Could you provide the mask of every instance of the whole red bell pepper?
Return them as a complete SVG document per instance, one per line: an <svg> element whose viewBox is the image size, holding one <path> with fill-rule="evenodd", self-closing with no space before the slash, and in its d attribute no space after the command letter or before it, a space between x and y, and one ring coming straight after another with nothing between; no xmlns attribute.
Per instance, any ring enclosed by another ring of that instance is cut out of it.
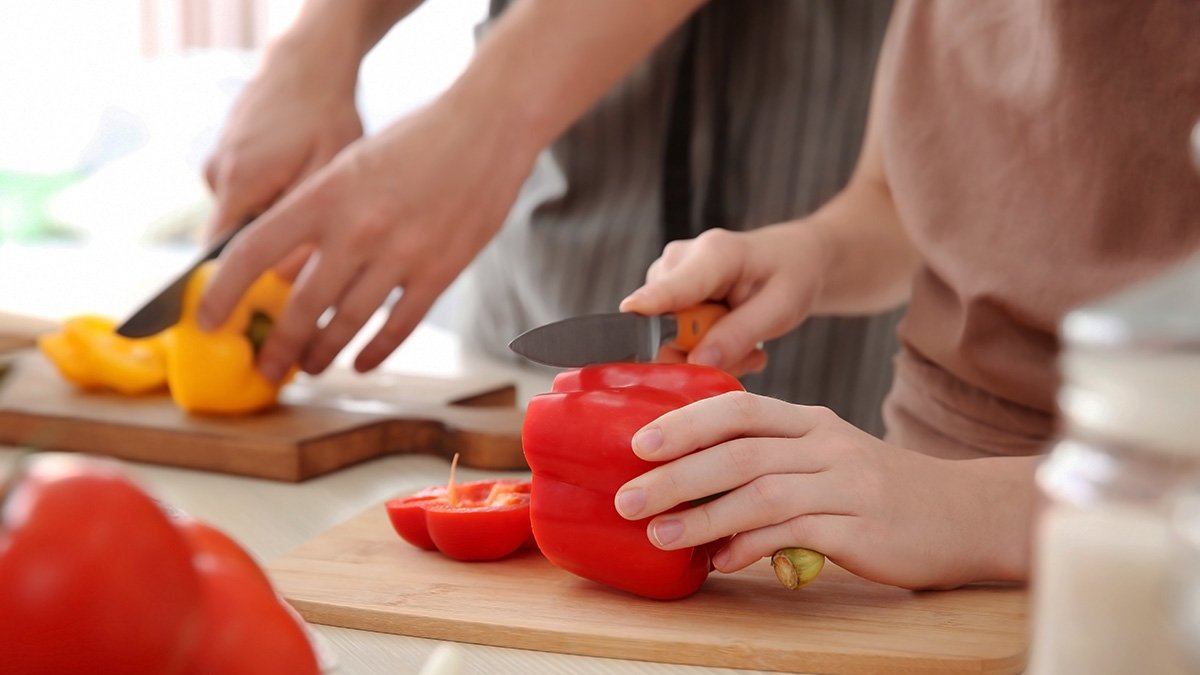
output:
<svg viewBox="0 0 1200 675"><path fill-rule="evenodd" d="M615 492L626 482L658 465L636 457L631 447L633 433L665 413L701 399L744 388L734 377L717 369L685 364L617 364L592 366L561 373L555 379L551 392L533 397L529 402L522 434L525 456L532 471L531 524L538 547L554 565L579 576L645 597L657 599L678 599L696 592L712 569L710 555L723 542L666 552L652 545L646 535L647 520L627 521L614 509Z"/></svg>
<svg viewBox="0 0 1200 675"><path fill-rule="evenodd" d="M430 487L409 496L389 500L384 504L393 529L408 543L426 550L436 550L453 559L463 561L488 561L503 558L523 548L534 547L530 522L530 482L511 479L483 480L459 484L454 482L454 470L458 459L457 454L452 464L450 479L447 484Z"/></svg>

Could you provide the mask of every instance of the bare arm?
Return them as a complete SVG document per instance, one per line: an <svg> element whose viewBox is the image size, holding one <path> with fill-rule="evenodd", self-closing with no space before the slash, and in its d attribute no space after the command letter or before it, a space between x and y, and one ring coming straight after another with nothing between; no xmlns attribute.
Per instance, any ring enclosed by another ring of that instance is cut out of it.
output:
<svg viewBox="0 0 1200 675"><path fill-rule="evenodd" d="M331 159L364 132L354 100L361 60L392 26L419 5L419 0L308 0L292 26L270 44L252 81L245 87L225 121L219 141L205 163L205 177L215 197L215 209L205 229L210 240L267 209Z"/></svg>
<svg viewBox="0 0 1200 675"><path fill-rule="evenodd" d="M477 54L447 95L453 101L512 120L516 129L528 134L524 140L539 149L548 145L701 5L705 0L601 0L566 2L559 0L521 0L512 6L480 45Z"/></svg>
<svg viewBox="0 0 1200 675"><path fill-rule="evenodd" d="M423 0L307 0L290 28L268 48L268 59L277 53L284 53L289 58L296 56L298 51L320 55L322 61L333 68L356 73L363 58L393 26L419 6Z"/></svg>
<svg viewBox="0 0 1200 675"><path fill-rule="evenodd" d="M218 326L256 276L298 251L316 251L298 277L288 304L259 356L261 371L275 379L298 361L307 372L321 372L399 285L404 292L380 330L357 357L356 368L373 369L410 333L437 297L499 229L537 155L689 15L703 0L574 0L521 0L509 9L487 35L462 75L435 101L371 137L353 142L269 209L233 241L201 304L201 317L205 326ZM331 307L334 317L322 328L317 320ZM369 34L355 43L358 51L370 40Z"/></svg>
<svg viewBox="0 0 1200 675"><path fill-rule="evenodd" d="M907 299L913 275L920 261L920 256L904 232L885 171L881 146L881 115L879 99L881 84L877 76L870 114L858 165L846 188L805 221L801 226L812 226L822 242L823 258L822 285L812 308L812 314L858 314L879 312L895 307Z"/></svg>

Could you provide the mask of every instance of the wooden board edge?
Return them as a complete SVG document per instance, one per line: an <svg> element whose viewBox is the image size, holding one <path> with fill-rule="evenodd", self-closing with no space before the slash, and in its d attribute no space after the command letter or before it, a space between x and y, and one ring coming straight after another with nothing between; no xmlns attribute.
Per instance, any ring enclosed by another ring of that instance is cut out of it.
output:
<svg viewBox="0 0 1200 675"><path fill-rule="evenodd" d="M782 647L765 653L760 648L731 644L715 644L701 651L692 644L645 640L623 636L584 634L567 630L527 629L516 631L499 624L458 619L453 621L434 617L408 617L374 611L369 608L341 606L294 597L284 592L284 599L311 623L372 632L560 654L684 665L784 672L823 673L834 675L952 675L972 673L1015 675L1023 671L1026 659L1025 651L1004 658L974 659L933 658L915 654L909 657L892 655L833 653L798 653Z"/></svg>
<svg viewBox="0 0 1200 675"><path fill-rule="evenodd" d="M513 383L497 385L493 388L469 394L450 401L450 405L466 407L515 407L517 402L517 388Z"/></svg>
<svg viewBox="0 0 1200 675"><path fill-rule="evenodd" d="M94 420L88 420L88 432L82 432L69 420L55 416L26 414L20 411L0 409L0 443L37 450L45 450L107 456L122 460L298 483L303 479L300 465L296 457L286 456L295 453L293 444L259 440L253 441L206 434L183 437L170 430ZM246 442L259 446L259 451L280 456L269 463L256 464L247 461ZM156 452L142 452L139 448L173 445L179 452L168 456ZM233 464L222 461L233 457ZM53 431L57 427L68 432Z"/></svg>

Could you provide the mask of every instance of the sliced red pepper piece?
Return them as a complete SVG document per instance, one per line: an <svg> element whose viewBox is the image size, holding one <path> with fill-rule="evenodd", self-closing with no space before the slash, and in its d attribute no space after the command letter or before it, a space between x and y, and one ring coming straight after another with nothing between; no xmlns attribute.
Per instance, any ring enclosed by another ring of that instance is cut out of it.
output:
<svg viewBox="0 0 1200 675"><path fill-rule="evenodd" d="M500 559L529 546L532 540L530 521L531 482L511 479L484 480L459 484L453 482L453 466L449 484L427 488L410 496L389 500L386 504L387 513L394 530L408 543L426 550L436 550L453 559L463 561L484 561Z"/></svg>

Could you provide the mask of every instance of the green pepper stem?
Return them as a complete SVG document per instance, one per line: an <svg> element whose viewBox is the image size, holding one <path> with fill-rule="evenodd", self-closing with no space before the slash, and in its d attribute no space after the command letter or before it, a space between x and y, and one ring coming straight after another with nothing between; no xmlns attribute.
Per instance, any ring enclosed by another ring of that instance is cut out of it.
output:
<svg viewBox="0 0 1200 675"><path fill-rule="evenodd" d="M790 590L798 589L815 579L822 569L825 562L825 556L818 552L798 547L790 547L776 551L771 558L772 563L776 576L784 587Z"/></svg>
<svg viewBox="0 0 1200 675"><path fill-rule="evenodd" d="M273 326L274 320L266 313L258 310L254 310L251 315L250 320L246 328L245 335L250 342L254 353L257 356L266 340Z"/></svg>

